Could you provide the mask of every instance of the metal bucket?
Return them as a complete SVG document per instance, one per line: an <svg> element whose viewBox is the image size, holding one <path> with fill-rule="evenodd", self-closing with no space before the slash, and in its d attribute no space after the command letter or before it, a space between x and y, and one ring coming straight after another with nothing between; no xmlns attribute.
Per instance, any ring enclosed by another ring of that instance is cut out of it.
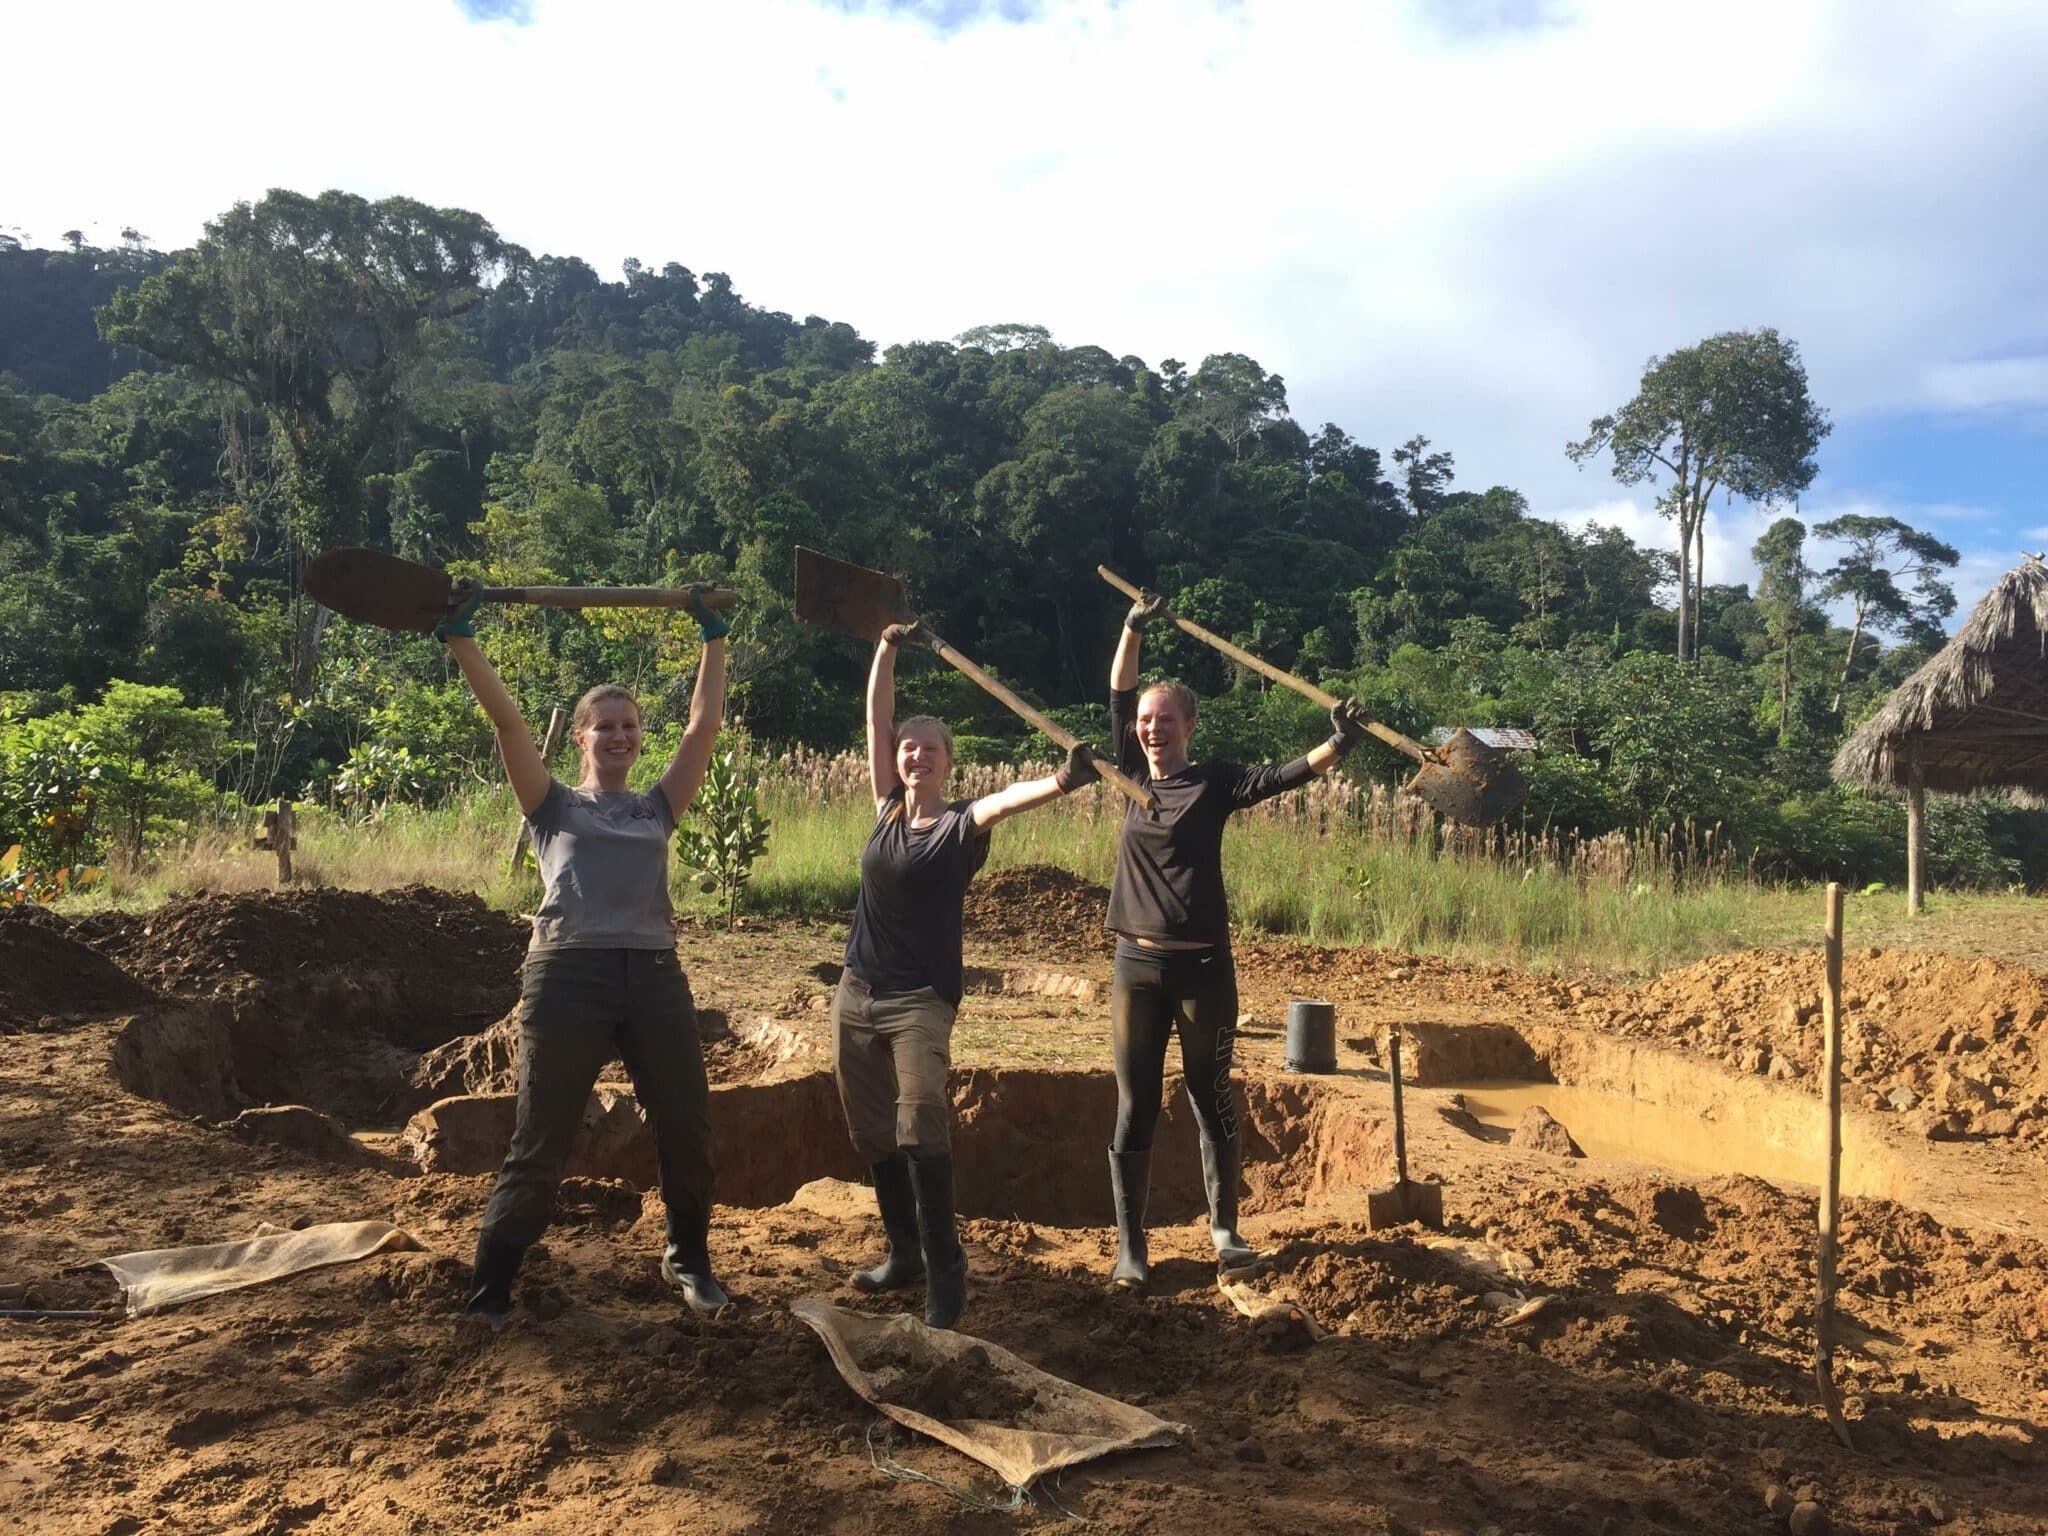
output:
<svg viewBox="0 0 2048 1536"><path fill-rule="evenodd" d="M1335 1010L1331 1002L1316 1000L1294 1000L1289 1004L1285 1046L1285 1069L1294 1072L1327 1073L1336 1071Z"/></svg>

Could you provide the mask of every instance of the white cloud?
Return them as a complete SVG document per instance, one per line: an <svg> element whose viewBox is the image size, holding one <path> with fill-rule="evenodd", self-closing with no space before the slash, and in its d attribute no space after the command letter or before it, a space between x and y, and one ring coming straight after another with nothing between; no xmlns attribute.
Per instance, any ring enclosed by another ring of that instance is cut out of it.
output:
<svg viewBox="0 0 2048 1536"><path fill-rule="evenodd" d="M1012 318L1153 360L1241 349L1282 374L1307 426L1329 418L1383 449L1421 430L1458 455L1460 485L1514 484L1551 515L1615 491L1603 469L1573 470L1562 445L1632 393L1643 360L1721 329L1775 324L1802 344L1818 398L1840 417L1903 411L2004 411L2043 403L2048 304L2037 263L2048 229L2035 158L2048 136L2048 6L2025 0L1875 7L1858 0L1592 0L1525 13L1528 7L1251 0L1048 0L1019 24L998 4L952 33L930 23L967 5L908 15L803 1L533 0L530 25L471 24L451 2L364 0L348 8L218 0L199 8L107 0L18 8L9 25L15 119L43 125L35 151L9 159L0 215L46 240L75 225L104 240L131 223L166 245L190 241L201 219L274 186L408 195L478 209L512 239L614 271L627 255L728 272L755 303L846 319L885 344ZM1740 568L1744 532L1732 524L1725 553L1709 541L1708 572Z"/></svg>

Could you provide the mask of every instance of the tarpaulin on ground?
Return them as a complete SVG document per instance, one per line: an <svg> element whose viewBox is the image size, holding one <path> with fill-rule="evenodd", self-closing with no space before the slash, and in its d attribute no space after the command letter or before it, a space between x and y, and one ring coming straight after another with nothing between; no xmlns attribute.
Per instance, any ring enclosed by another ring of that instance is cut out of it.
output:
<svg viewBox="0 0 2048 1536"><path fill-rule="evenodd" d="M100 1260L121 1285L130 1316L141 1315L214 1294L260 1284L311 1269L358 1260L384 1250L419 1249L422 1245L401 1229L380 1220L320 1224L293 1232L264 1224L253 1237L237 1242L134 1252Z"/></svg>
<svg viewBox="0 0 2048 1536"><path fill-rule="evenodd" d="M1050 1472L1116 1451L1175 1445L1190 1433L1188 1426L1170 1422L1042 1371L997 1345L949 1330L931 1328L909 1314L878 1317L847 1311L814 1296L793 1302L791 1312L820 1335L841 1375L861 1397L895 1422L928 1436L988 1466L1013 1487L1024 1487Z"/></svg>

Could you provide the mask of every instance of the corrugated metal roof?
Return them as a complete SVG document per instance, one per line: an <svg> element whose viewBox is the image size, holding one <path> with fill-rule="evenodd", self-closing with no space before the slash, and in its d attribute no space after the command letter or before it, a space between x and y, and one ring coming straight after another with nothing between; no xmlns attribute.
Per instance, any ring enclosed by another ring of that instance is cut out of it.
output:
<svg viewBox="0 0 2048 1536"><path fill-rule="evenodd" d="M1514 750L1536 750L1539 744L1532 731L1520 728L1488 727L1462 727L1482 744L1491 748ZM1436 727L1432 730L1430 740L1433 745L1439 745L1448 739L1457 728Z"/></svg>

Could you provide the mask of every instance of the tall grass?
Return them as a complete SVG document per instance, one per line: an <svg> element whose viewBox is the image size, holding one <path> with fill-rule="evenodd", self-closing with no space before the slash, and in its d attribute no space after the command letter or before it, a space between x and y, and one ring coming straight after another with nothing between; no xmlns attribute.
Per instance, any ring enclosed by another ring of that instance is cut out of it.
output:
<svg viewBox="0 0 2048 1536"><path fill-rule="evenodd" d="M1707 831L1669 830L1582 840L1546 832L1478 832L1442 826L1419 807L1378 787L1322 779L1233 819L1225 844L1226 881L1234 915L1246 933L1291 934L1328 944L1360 944L1480 957L1514 965L1643 974L1785 930L1798 897L1762 884ZM296 867L303 882L366 889L420 882L477 893L497 907L531 911L539 887L530 865L514 872L507 859L518 822L509 792L494 788L431 810L394 806L366 822L309 812L301 816ZM798 751L758 764L771 837L745 898L749 912L831 918L850 911L873 812L864 758ZM276 882L273 856L249 847L247 828L204 828L142 865L115 864L97 887L67 905L146 906L178 893L268 888ZM1105 786L1097 786L996 828L989 867L1048 863L1100 885L1111 879L1124 801ZM952 791L965 799L1052 771L1049 763L963 766ZM672 867L672 891L681 910L711 910L684 870Z"/></svg>

